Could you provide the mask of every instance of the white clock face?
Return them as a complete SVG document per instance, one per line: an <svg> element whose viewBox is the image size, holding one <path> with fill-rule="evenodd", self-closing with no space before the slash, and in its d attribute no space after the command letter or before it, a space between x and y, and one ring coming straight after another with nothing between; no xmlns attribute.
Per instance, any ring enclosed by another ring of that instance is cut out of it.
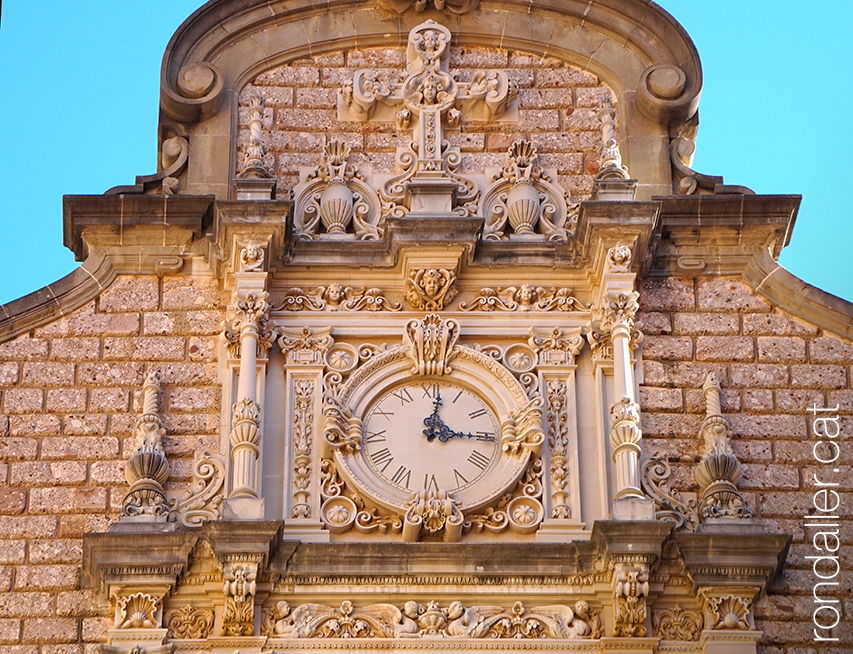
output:
<svg viewBox="0 0 853 654"><path fill-rule="evenodd" d="M490 407L472 392L462 387L442 381L425 380L400 386L380 396L365 416L362 455L375 472L390 483L413 492L452 491L473 483L487 472L497 460L499 434L498 422Z"/></svg>

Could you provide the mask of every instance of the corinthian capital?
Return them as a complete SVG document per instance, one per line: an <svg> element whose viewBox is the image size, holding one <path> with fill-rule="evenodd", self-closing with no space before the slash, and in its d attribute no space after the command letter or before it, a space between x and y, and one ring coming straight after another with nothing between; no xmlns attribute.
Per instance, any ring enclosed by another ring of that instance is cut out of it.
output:
<svg viewBox="0 0 853 654"><path fill-rule="evenodd" d="M605 332L612 332L616 327L621 327L627 330L630 334L634 325L634 317L639 309L638 301L639 295L635 290L628 292L619 292L610 294L606 297L602 307L602 314L601 329Z"/></svg>

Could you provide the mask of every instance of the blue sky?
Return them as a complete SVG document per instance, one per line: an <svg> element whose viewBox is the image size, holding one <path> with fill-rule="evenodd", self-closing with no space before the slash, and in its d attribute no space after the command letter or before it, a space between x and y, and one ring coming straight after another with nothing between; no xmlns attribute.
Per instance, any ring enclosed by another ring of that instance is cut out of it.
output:
<svg viewBox="0 0 853 654"><path fill-rule="evenodd" d="M160 60L169 38L184 19L202 4L201 0L152 0L142 3L113 0L46 0L38 3L22 0L5 0L0 28L0 113L3 156L0 160L0 304L20 297L62 277L78 265L62 244L62 195L100 194L112 186L132 184L136 175L155 173ZM726 183L749 186L758 193L804 195L790 246L782 254L780 262L799 278L846 299L853 300L853 265L849 249L853 236L848 163L853 143L848 121L853 111L849 68L853 60L849 28L853 21L853 2L830 0L812 12L793 0L718 1L666 0L659 3L685 27L700 52L705 82L700 105L700 126L694 168L705 174L724 175Z"/></svg>

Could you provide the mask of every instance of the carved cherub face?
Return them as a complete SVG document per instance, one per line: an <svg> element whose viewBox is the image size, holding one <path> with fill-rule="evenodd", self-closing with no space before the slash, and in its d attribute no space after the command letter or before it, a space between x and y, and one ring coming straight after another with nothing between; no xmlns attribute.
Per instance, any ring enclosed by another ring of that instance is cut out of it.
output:
<svg viewBox="0 0 853 654"><path fill-rule="evenodd" d="M434 30L429 30L425 32L424 31L422 43L424 52L431 60L435 55L439 47L440 43L438 32Z"/></svg>
<svg viewBox="0 0 853 654"><path fill-rule="evenodd" d="M521 286L518 292L518 300L520 304L525 305L529 305L533 303L536 298L536 290L530 285L526 284Z"/></svg>
<svg viewBox="0 0 853 654"><path fill-rule="evenodd" d="M443 280L439 272L435 270L429 270L424 273L422 282L423 288L426 294L433 299L437 296L441 289Z"/></svg>
<svg viewBox="0 0 853 654"><path fill-rule="evenodd" d="M436 79L432 75L428 75L424 80L422 84L421 90L425 104L435 104L439 89Z"/></svg>
<svg viewBox="0 0 853 654"><path fill-rule="evenodd" d="M326 292L326 299L330 304L335 305L340 303L344 296L344 290L341 285L336 283L331 283Z"/></svg>

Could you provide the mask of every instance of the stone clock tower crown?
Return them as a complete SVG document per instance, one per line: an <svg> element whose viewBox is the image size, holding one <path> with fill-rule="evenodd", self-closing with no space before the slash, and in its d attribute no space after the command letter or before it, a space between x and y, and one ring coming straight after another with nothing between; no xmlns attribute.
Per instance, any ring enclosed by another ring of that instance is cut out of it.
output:
<svg viewBox="0 0 853 654"><path fill-rule="evenodd" d="M738 486L741 465L731 446L718 380L710 375L703 388L702 456L695 464L696 488L683 495L669 488L670 465L644 445L639 392L643 353L640 281L646 277L731 271L758 252L779 254L797 204L792 198L763 198L689 168L702 74L696 50L679 25L656 5L634 0L588 4L456 1L277 2L211 0L181 26L166 51L161 74L161 171L98 197L66 198L66 241L80 257L105 257L122 271L208 276L228 298L215 354L223 423L217 447L195 453L190 481L172 484L156 400L165 376L148 377L119 521L108 533L86 536L86 575L115 613L107 653L361 649L515 650L559 647L589 651L756 652L753 607L775 575L789 538L766 533L754 520ZM726 219L734 203L749 215L739 222Z"/></svg>

